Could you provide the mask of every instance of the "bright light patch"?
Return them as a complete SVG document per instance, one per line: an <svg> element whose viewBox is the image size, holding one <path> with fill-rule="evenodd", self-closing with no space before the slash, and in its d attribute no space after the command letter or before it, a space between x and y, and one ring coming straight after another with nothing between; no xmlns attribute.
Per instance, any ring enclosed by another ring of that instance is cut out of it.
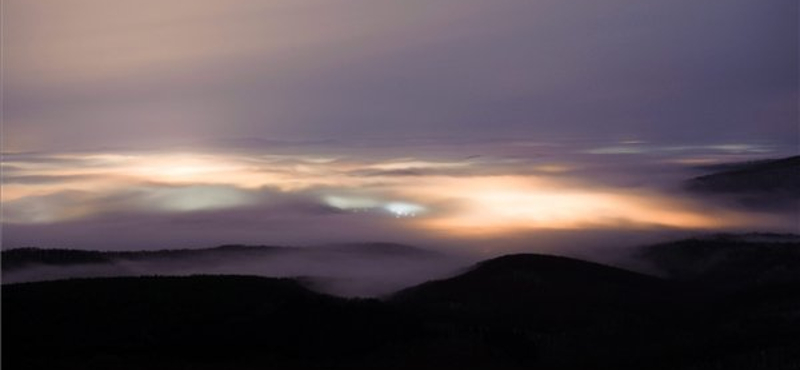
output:
<svg viewBox="0 0 800 370"><path fill-rule="evenodd" d="M422 169L431 169L452 168L469 166L471 163L459 162L438 162L415 160L409 160L405 161L399 161L375 164L368 167L371 168L388 171L395 170Z"/></svg>
<svg viewBox="0 0 800 370"><path fill-rule="evenodd" d="M357 197L325 196L324 200L326 204L332 207L344 210L365 209L369 209L377 207L381 204L377 201L369 198Z"/></svg>
<svg viewBox="0 0 800 370"><path fill-rule="evenodd" d="M424 212L426 208L420 205L415 204L411 203L401 202L391 202L384 205L383 208L391 213L397 217L413 217L420 213Z"/></svg>
<svg viewBox="0 0 800 370"><path fill-rule="evenodd" d="M460 206L456 212L447 213L425 221L431 228L458 233L489 234L546 228L552 229L608 228L623 227L630 228L655 225L684 228L703 228L720 227L723 221L718 217L692 212L689 205L675 200L665 200L652 193L616 192L606 189L573 188L519 176L509 176L443 180L428 189L433 197L445 194ZM723 219L734 221L731 214Z"/></svg>
<svg viewBox="0 0 800 370"><path fill-rule="evenodd" d="M203 182L218 176L237 172L242 170L241 166L210 157L185 155L165 155L148 158L146 157L138 158L132 163L129 170L131 173L158 181L177 183L194 183Z"/></svg>
<svg viewBox="0 0 800 370"><path fill-rule="evenodd" d="M361 210L370 210L381 209L387 211L396 217L413 217L428 210L422 205L406 202L395 201L391 202L386 202L370 198L360 197L326 196L323 199L326 204L337 209L354 211Z"/></svg>

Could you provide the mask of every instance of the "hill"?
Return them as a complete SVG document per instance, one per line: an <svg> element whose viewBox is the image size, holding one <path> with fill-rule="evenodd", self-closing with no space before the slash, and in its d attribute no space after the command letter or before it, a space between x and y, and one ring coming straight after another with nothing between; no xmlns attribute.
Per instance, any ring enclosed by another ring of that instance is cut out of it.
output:
<svg viewBox="0 0 800 370"><path fill-rule="evenodd" d="M306 247L260 246L228 245L212 248L145 251L95 251L68 249L19 248L2 251L2 275L4 283L28 282L87 277L143 276L149 275L240 274L270 277L304 277L303 281L315 289L323 292L346 296L379 296L432 279L448 276L468 262L462 258L399 244L385 243L356 243Z"/></svg>
<svg viewBox="0 0 800 370"><path fill-rule="evenodd" d="M513 329L521 337L531 338L539 350L535 363L544 368L598 368L598 364L614 364L604 368L697 369L725 368L730 369L788 369L800 362L800 317L800 284L769 282L754 287L741 285L736 289L723 290L711 283L700 285L680 279L661 279L608 266L561 257L526 254L505 256L480 263L464 274L448 279L430 282L401 291L391 298L392 303L412 308L431 316L440 317L454 327L466 323ZM524 348L509 346L520 358L524 358ZM786 351L799 354L787 357ZM795 264L800 259L792 255Z"/></svg>
<svg viewBox="0 0 800 370"><path fill-rule="evenodd" d="M282 369L477 369L485 368L518 369L520 364L506 353L507 340L486 340L486 333L493 337L517 339L511 331L467 324L458 328L459 332L473 334L458 337L412 312L376 300L346 299L315 293L291 280L236 276L192 276L84 279L4 285L3 290L3 368L30 369L230 369L277 368Z"/></svg>
<svg viewBox="0 0 800 370"><path fill-rule="evenodd" d="M563 257L532 254L520 254L500 257L477 264L469 271L453 278L425 283L399 292L392 297L393 301L435 308L443 308L475 313L489 313L511 319L530 321L541 319L540 325L554 326L563 321L570 321L625 312L637 308L648 311L652 305L666 303L675 290L669 282L653 277L599 264Z"/></svg>
<svg viewBox="0 0 800 370"><path fill-rule="evenodd" d="M246 367L259 363L281 364L289 368L302 368L305 362L336 363L337 359L352 352L370 351L413 332L414 327L396 318L384 307L369 301L352 301L311 292L293 280L238 276L194 276L190 277L160 277L85 279L3 285L3 365L9 368L51 368L100 369L169 368L171 363L211 368L209 364L224 363Z"/></svg>
<svg viewBox="0 0 800 370"><path fill-rule="evenodd" d="M638 252L638 256L650 264L663 276L695 285L699 284L720 289L738 289L782 283L800 283L800 235L763 234L717 235L705 238L690 239L644 247Z"/></svg>
<svg viewBox="0 0 800 370"><path fill-rule="evenodd" d="M17 248L2 251L2 267L4 271L15 271L31 265L68 266L73 265L100 264L111 264L116 261L125 260L131 261L187 259L192 258L232 256L239 255L267 255L289 250L285 247L265 246L224 245L219 247L195 249L168 249L148 251L103 251L72 249L24 248Z"/></svg>
<svg viewBox="0 0 800 370"><path fill-rule="evenodd" d="M724 195L736 198L741 203L748 206L762 208L767 207L796 208L800 199L800 155L787 158L735 164L728 165L713 173L691 179L686 184L686 188L691 191L702 194L715 194Z"/></svg>
<svg viewBox="0 0 800 370"><path fill-rule="evenodd" d="M643 257L660 263L665 272L662 278L570 258L530 254L503 256L476 264L459 275L425 283L401 291L382 300L343 298L314 292L296 280L241 276L126 277L65 280L2 285L3 365L14 369L260 369L582 369L593 368L676 370L734 369L797 369L800 361L800 281L789 279L758 279L754 285L750 276L773 276L780 266L794 271L799 259L795 235L754 234L689 240L644 248Z"/></svg>

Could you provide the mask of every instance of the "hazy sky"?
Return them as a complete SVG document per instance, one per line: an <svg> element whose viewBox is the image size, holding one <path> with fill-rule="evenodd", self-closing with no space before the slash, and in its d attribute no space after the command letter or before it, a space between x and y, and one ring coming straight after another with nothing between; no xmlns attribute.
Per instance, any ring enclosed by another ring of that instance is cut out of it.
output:
<svg viewBox="0 0 800 370"><path fill-rule="evenodd" d="M797 139L798 63L798 2L794 0L577 0L479 0L233 0L4 0L4 151L153 146L231 137L301 140L388 137L531 137L538 140L577 137L704 143L749 140L792 142Z"/></svg>
<svg viewBox="0 0 800 370"><path fill-rule="evenodd" d="M712 205L677 191L684 179L700 174L690 166L798 154L798 1L794 0L480 0L3 0L3 246L62 246L96 248L157 248L235 243L311 243L378 240L429 243L469 239L477 246L526 233L523 242L548 239L543 234L588 232L586 239L612 231L792 230L795 218Z"/></svg>

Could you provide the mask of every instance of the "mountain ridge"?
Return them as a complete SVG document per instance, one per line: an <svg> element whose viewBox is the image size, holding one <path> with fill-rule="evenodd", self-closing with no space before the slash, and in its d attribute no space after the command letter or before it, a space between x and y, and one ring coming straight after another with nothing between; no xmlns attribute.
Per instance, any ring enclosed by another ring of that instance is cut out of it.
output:
<svg viewBox="0 0 800 370"><path fill-rule="evenodd" d="M3 285L3 366L32 369L122 369L148 368L251 369L267 365L284 369L527 369L531 368L555 370L596 368L635 369L791 369L800 362L800 326L800 292L798 284L768 284L723 291L566 257L518 253L494 258L476 264L458 276L424 283L379 300L342 298L313 291L295 279L216 275L87 278Z"/></svg>

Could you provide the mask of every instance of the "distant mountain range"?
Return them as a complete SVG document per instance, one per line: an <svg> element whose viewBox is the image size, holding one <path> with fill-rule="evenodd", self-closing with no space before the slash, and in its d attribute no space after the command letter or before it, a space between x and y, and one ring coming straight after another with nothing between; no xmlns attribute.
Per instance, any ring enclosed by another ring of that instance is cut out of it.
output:
<svg viewBox="0 0 800 370"><path fill-rule="evenodd" d="M109 264L120 261L166 261L182 259L192 259L238 257L272 256L289 253L302 254L332 253L345 255L351 254L378 256L432 257L437 253L406 245L391 243L359 243L357 244L340 244L318 247L257 246L237 245L225 245L209 248L187 249L173 249L130 251L103 251L72 249L44 248L16 248L2 252L2 268L4 272L10 272L34 265L66 266L92 264Z"/></svg>
<svg viewBox="0 0 800 370"><path fill-rule="evenodd" d="M750 234L727 235L723 234L709 237L684 240L645 247L639 250L639 257L651 263L661 275L674 280L710 287L736 289L774 284L800 282L800 236L780 234L754 233Z"/></svg>
<svg viewBox="0 0 800 370"><path fill-rule="evenodd" d="M793 207L797 209L800 199L800 156L787 157L789 158L730 164L711 167L713 173L691 179L686 184L687 189L704 194L721 194L738 198L742 204L757 207Z"/></svg>
<svg viewBox="0 0 800 370"><path fill-rule="evenodd" d="M800 238L793 235L753 234L715 236L642 247L638 254L662 276L657 277L570 258L531 254L502 256L473 265L457 275L413 286L381 299L348 299L315 292L298 280L242 276L126 277L64 280L3 285L3 365L16 369L174 369L178 368L211 369L583 369L797 369L800 364L800 273ZM224 247L211 250L221 252L262 250L258 247ZM28 253L27 264L34 263L29 250L4 252L4 256ZM404 255L407 249L390 245L387 250ZM282 253L283 249L266 249L263 253ZM39 255L53 256L53 250Z"/></svg>
<svg viewBox="0 0 800 370"><path fill-rule="evenodd" d="M97 251L69 249L18 248L2 251L2 277L4 283L41 281L80 277L99 277L165 275L222 274L238 274L262 276L302 278L305 283L323 292L349 296L373 296L387 294L407 286L438 278L449 276L472 262L468 259L393 243L356 243L307 247L226 245L212 248L144 251Z"/></svg>

